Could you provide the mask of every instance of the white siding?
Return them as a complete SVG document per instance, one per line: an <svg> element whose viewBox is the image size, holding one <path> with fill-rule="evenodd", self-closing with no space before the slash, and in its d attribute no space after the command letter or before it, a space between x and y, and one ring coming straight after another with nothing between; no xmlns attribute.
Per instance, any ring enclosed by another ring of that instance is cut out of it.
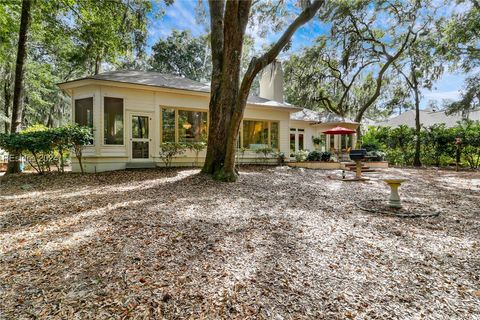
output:
<svg viewBox="0 0 480 320"><path fill-rule="evenodd" d="M86 171L91 172L124 169L129 161L130 151L130 116L135 113L147 114L152 118L150 132L151 143L150 152L153 159L158 165L164 165L158 157L160 142L160 110L161 106L192 109L208 111L209 97L189 94L185 92L184 94L101 85L90 85L72 89L72 100L88 97L94 97L94 146L86 147L84 163ZM104 145L103 110L104 97L114 97L124 99L124 144L120 146ZM279 151L288 154L289 150L290 111L285 110L247 105L243 118L250 119L279 121ZM187 152L174 160L176 165L192 165L194 161L194 152ZM244 159L254 159L261 156L252 152L245 155ZM80 171L76 159L72 159L74 171ZM199 165L203 160L205 152L199 154Z"/></svg>

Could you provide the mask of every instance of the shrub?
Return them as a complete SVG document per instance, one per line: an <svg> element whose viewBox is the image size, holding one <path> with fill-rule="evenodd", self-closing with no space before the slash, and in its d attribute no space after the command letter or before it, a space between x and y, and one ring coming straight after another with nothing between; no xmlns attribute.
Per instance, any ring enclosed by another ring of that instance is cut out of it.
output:
<svg viewBox="0 0 480 320"><path fill-rule="evenodd" d="M64 129L65 138L68 144L66 145L70 148L73 148L76 157L79 163L80 168L83 175L84 171L82 162L83 152L83 148L87 145L91 144L93 138L91 128L85 126L71 125L67 125Z"/></svg>
<svg viewBox="0 0 480 320"><path fill-rule="evenodd" d="M162 143L160 146L160 150L159 155L162 160L165 164L166 167L170 167L172 161L175 156L182 154L186 151L187 148L185 144L167 142L166 143Z"/></svg>
<svg viewBox="0 0 480 320"><path fill-rule="evenodd" d="M309 161L321 161L322 155L322 153L316 150L314 150L309 153L306 160Z"/></svg>
<svg viewBox="0 0 480 320"><path fill-rule="evenodd" d="M282 152L278 152L274 154L274 156L277 160L277 162L279 165L283 165L285 163L286 157L284 153Z"/></svg>
<svg viewBox="0 0 480 320"><path fill-rule="evenodd" d="M266 163L268 156L273 153L273 149L271 147L267 146L263 146L261 147L256 149L255 152L258 154L263 154L263 159L265 163Z"/></svg>
<svg viewBox="0 0 480 320"><path fill-rule="evenodd" d="M307 150L299 150L294 153L294 156L297 162L303 162L307 159L308 155L309 154Z"/></svg>
<svg viewBox="0 0 480 320"><path fill-rule="evenodd" d="M186 148L195 153L195 165L198 165L198 161L199 153L204 150L205 150L207 145L206 142L193 142L195 143L190 143L186 145Z"/></svg>
<svg viewBox="0 0 480 320"><path fill-rule="evenodd" d="M322 151L321 157L321 161L326 162L330 161L331 157L331 153L327 151L323 152Z"/></svg>
<svg viewBox="0 0 480 320"><path fill-rule="evenodd" d="M40 125L36 125L18 133L0 135L0 146L11 154L24 155L28 163L40 174L50 170L51 165L55 164L60 172L64 172L65 154L72 147L79 162L82 173L83 173L82 158L82 150L85 145L90 143L92 137L91 130L87 127L82 127L74 125L69 125L57 128L48 128Z"/></svg>

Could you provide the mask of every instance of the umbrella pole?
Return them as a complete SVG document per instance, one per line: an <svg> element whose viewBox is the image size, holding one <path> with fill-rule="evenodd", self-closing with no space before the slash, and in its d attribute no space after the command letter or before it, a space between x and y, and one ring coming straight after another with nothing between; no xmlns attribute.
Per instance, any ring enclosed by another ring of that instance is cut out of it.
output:
<svg viewBox="0 0 480 320"><path fill-rule="evenodd" d="M357 179L361 179L362 169L361 171L362 167L362 164L360 160L356 160L355 163L356 161L356 177Z"/></svg>

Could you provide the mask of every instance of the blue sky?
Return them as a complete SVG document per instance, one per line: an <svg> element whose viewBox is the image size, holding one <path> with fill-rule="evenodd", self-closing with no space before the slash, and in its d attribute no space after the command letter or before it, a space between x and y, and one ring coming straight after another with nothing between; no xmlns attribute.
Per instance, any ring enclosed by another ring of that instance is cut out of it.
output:
<svg viewBox="0 0 480 320"><path fill-rule="evenodd" d="M160 17L150 16L150 24L148 30L148 47L151 47L158 39L167 37L174 29L181 30L188 30L195 36L206 33L206 27L197 21L195 8L199 0L176 0L170 7L164 7L160 4L154 3L155 11L164 9L164 15ZM440 105L444 99L454 100L458 99L460 91L463 86L465 75L461 73L456 73L446 72L435 84L432 90L424 90L421 104L424 109L429 103L429 101L435 101ZM316 37L325 33L330 28L317 20L310 22L297 31L293 37L292 41L292 45L289 51L282 53L280 59L287 59L290 54L298 52L304 48L310 46ZM280 35L279 33L270 33L263 37L259 36L258 29L254 26L249 26L248 32L255 40L255 48L260 51L262 46L270 44L277 39ZM146 52L150 52L149 48Z"/></svg>

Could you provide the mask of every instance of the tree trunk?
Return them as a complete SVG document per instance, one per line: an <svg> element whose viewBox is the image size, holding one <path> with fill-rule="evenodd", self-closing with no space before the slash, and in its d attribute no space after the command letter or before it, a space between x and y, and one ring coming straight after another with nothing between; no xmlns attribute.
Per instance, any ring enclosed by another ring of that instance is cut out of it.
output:
<svg viewBox="0 0 480 320"><path fill-rule="evenodd" d="M11 76L10 63L7 62L6 65L5 72L4 93L4 113L7 120L10 116L10 112L11 92ZM8 121L4 121L4 132L9 134L10 130L10 125Z"/></svg>
<svg viewBox="0 0 480 320"><path fill-rule="evenodd" d="M255 77L262 69L273 61L289 41L297 29L311 19L322 5L325 0L317 0L306 8L302 12L285 31L278 41L263 55L259 58L252 58L247 71L240 83L240 75L242 50L245 32L250 12L252 1L248 0L241 1L237 0L224 1L218 0L209 0L211 23L212 74L211 83L211 95L209 107L209 130L207 152L202 172L213 175L215 179L228 182L236 181L237 175L235 168L235 155L238 135L251 86Z"/></svg>
<svg viewBox="0 0 480 320"><path fill-rule="evenodd" d="M416 167L421 167L421 161L420 156L421 148L420 133L421 129L420 122L420 100L419 85L416 73L415 68L412 63L412 71L411 69L412 77L413 87L415 98L415 150L413 164Z"/></svg>
<svg viewBox="0 0 480 320"><path fill-rule="evenodd" d="M12 119L10 133L18 133L21 129L23 107L20 101L22 95L23 87L24 65L27 53L26 50L27 36L29 27L31 11L31 0L22 0L22 6L21 17L19 34L15 73L14 89L12 111ZM14 153L8 163L7 173L16 173L20 172L20 155Z"/></svg>
<svg viewBox="0 0 480 320"><path fill-rule="evenodd" d="M251 1L228 1L225 6L221 1L210 1L212 33L212 64L211 97L209 107L210 112L209 133L206 158L202 172L212 174L215 179L223 181L235 181L237 177L234 167L231 163L231 154L229 155L227 150L233 150L233 159L238 131L232 133L232 125L237 126L232 121L238 97L240 82L240 66L243 41L251 5Z"/></svg>

